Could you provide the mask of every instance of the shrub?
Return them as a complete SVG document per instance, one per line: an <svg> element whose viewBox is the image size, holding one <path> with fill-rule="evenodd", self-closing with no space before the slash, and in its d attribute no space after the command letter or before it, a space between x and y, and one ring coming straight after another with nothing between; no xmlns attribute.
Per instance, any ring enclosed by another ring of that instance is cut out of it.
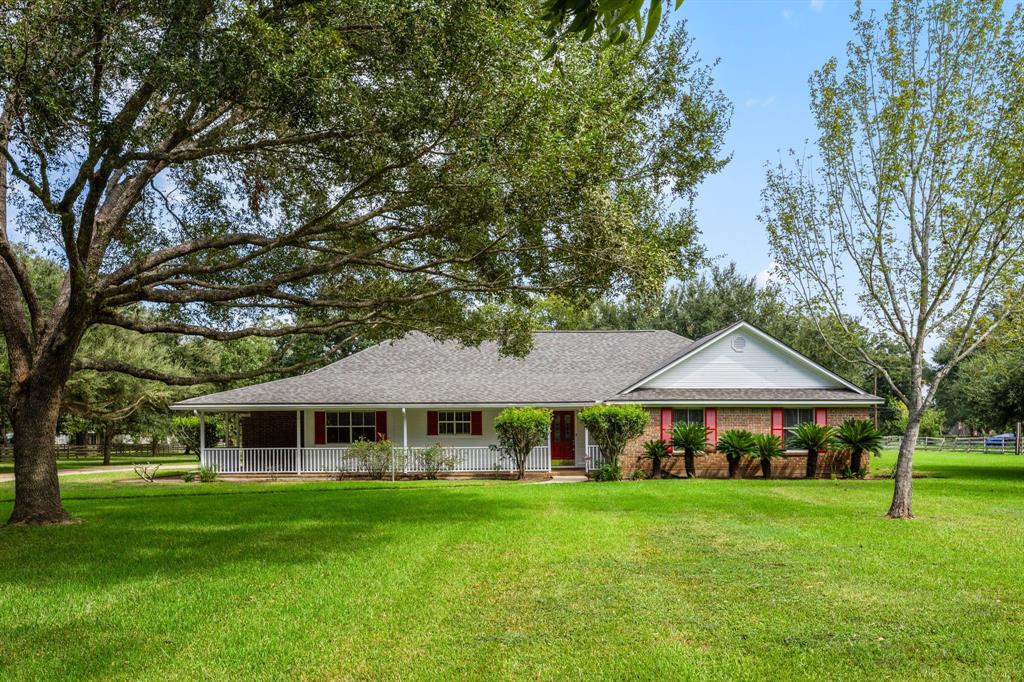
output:
<svg viewBox="0 0 1024 682"><path fill-rule="evenodd" d="M192 454L198 457L200 449L200 417L193 415L174 415L171 419L171 431L175 440L185 448L185 455ZM208 445L216 443L220 437L220 430L216 419L208 417L206 423L206 441Z"/></svg>
<svg viewBox="0 0 1024 682"><path fill-rule="evenodd" d="M425 449L420 455L425 477L432 480L437 478L438 473L453 470L457 464L459 459L457 455L444 449L440 444L434 444Z"/></svg>
<svg viewBox="0 0 1024 682"><path fill-rule="evenodd" d="M377 480L383 479L389 471L393 472L404 468L404 454L397 452L390 440L369 441L364 439L360 439L349 447L349 453L359 464L361 469L365 470L370 478Z"/></svg>
<svg viewBox="0 0 1024 682"><path fill-rule="evenodd" d="M183 476L183 481L187 483L191 483L195 481L197 477L197 471L186 471Z"/></svg>
<svg viewBox="0 0 1024 682"><path fill-rule="evenodd" d="M722 433L719 439L717 447L718 451L726 456L729 469L729 478L737 478L739 471L739 464L742 459L751 455L755 448L754 436L750 431L739 429L732 429Z"/></svg>
<svg viewBox="0 0 1024 682"><path fill-rule="evenodd" d="M686 475L689 479L696 477L694 457L705 454L709 445L708 436L710 431L703 423L691 423L679 422L674 425L672 433L672 439L674 447L683 453Z"/></svg>
<svg viewBox="0 0 1024 682"><path fill-rule="evenodd" d="M806 478L814 478L816 474L818 456L819 452L828 451L834 444L834 438L836 434L836 429L830 426L811 423L803 423L793 428L787 439L787 446L795 449L807 451Z"/></svg>
<svg viewBox="0 0 1024 682"><path fill-rule="evenodd" d="M218 470L212 466L201 466L198 472L199 481L205 483L213 482L218 478Z"/></svg>
<svg viewBox="0 0 1024 682"><path fill-rule="evenodd" d="M759 460L763 477L767 479L772 477L772 459L783 456L784 452L782 441L778 436L767 434L759 434L754 436L754 447L753 457Z"/></svg>
<svg viewBox="0 0 1024 682"><path fill-rule="evenodd" d="M532 407L516 407L503 410L495 419L494 427L499 441L498 445L503 455L511 459L516 468L518 478L522 479L525 474L527 460L533 449L546 442L552 421L552 410Z"/></svg>
<svg viewBox="0 0 1024 682"><path fill-rule="evenodd" d="M598 446L605 461L615 463L615 468L619 469L618 463L628 441L642 434L648 422L649 417L647 412L643 407L636 405L596 405L581 410L578 414L580 420L588 430L590 435Z"/></svg>
<svg viewBox="0 0 1024 682"><path fill-rule="evenodd" d="M650 459L652 463L651 474L651 478L657 478L661 476L661 469L662 461L673 456L668 444L659 439L651 439L642 444L643 450L642 459Z"/></svg>
<svg viewBox="0 0 1024 682"><path fill-rule="evenodd" d="M857 477L863 477L865 467L862 466L862 455L866 453L880 456L882 445L882 434L869 420L849 419L841 424L835 436L835 441L842 450L850 453L851 458L850 475Z"/></svg>
<svg viewBox="0 0 1024 682"><path fill-rule="evenodd" d="M631 480L644 480L648 478L647 473L644 469L636 468L631 472L630 476Z"/></svg>
<svg viewBox="0 0 1024 682"><path fill-rule="evenodd" d="M622 478L622 472L617 458L601 465L590 474L595 482L601 482L620 481Z"/></svg>

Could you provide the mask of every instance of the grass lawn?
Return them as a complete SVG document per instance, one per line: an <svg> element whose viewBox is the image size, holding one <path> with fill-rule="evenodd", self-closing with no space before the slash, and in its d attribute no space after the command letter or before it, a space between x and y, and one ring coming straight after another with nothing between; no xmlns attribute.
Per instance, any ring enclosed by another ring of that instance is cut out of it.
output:
<svg viewBox="0 0 1024 682"><path fill-rule="evenodd" d="M0 678L32 680L67 678L164 679L437 679L464 678L555 679L1022 679L1024 673L1024 458L1002 455L921 453L918 469L933 476L915 481L917 520L902 523L882 518L891 494L890 481L655 481L614 484L526 485L491 482L150 485L117 483L118 475L70 477L62 482L68 508L85 522L71 527L0 529ZM0 516L10 512L13 486L0 483ZM892 455L873 463L877 469L893 465Z"/></svg>
<svg viewBox="0 0 1024 682"><path fill-rule="evenodd" d="M191 464L198 465L198 458L194 456L185 456L181 454L162 454L157 456L137 455L111 455L111 466L128 466L139 463L146 463L161 464L165 466L183 464ZM58 470L69 470L98 467L103 466L102 456L84 456L86 457L58 458ZM9 455L4 459L0 459L0 474L13 473L13 461Z"/></svg>

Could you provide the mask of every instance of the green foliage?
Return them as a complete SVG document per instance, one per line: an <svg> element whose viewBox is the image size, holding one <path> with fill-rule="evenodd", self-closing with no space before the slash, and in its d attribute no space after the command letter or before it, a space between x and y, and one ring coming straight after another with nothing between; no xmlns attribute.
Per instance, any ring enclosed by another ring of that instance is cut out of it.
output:
<svg viewBox="0 0 1024 682"><path fill-rule="evenodd" d="M891 397L887 403L888 418L883 421L883 430L888 435L902 435L907 427L909 416L909 411L905 404ZM918 436L923 437L940 437L945 434L946 420L944 411L939 408L930 407L923 410Z"/></svg>
<svg viewBox="0 0 1024 682"><path fill-rule="evenodd" d="M596 405L579 410L578 417L588 430L592 439L599 447L603 457L617 464L628 442L642 434L648 422L649 416L647 410L637 405Z"/></svg>
<svg viewBox="0 0 1024 682"><path fill-rule="evenodd" d="M881 433L870 420L848 419L841 424L835 434L835 441L843 451L863 453L880 457L883 442Z"/></svg>
<svg viewBox="0 0 1024 682"><path fill-rule="evenodd" d="M803 423L789 430L785 442L787 449L793 449L816 453L828 451L834 447L837 430L832 426L813 423Z"/></svg>
<svg viewBox="0 0 1024 682"><path fill-rule="evenodd" d="M494 425L499 447L503 454L511 459L516 467L518 477L522 478L525 474L526 463L532 449L546 443L552 420L552 410L543 408L527 407L516 407L503 409L495 419Z"/></svg>
<svg viewBox="0 0 1024 682"><path fill-rule="evenodd" d="M216 481L219 473L215 467L209 466L201 466L198 471L198 477L201 483L208 483Z"/></svg>
<svg viewBox="0 0 1024 682"><path fill-rule="evenodd" d="M350 445L348 451L350 456L358 462L361 469L372 479L378 480L383 479L387 473L400 471L404 469L404 454L396 450L391 440L368 441L370 440L361 439Z"/></svg>
<svg viewBox="0 0 1024 682"><path fill-rule="evenodd" d="M425 478L432 480L436 479L438 474L442 472L448 472L454 469L457 464L459 459L457 455L447 450L439 444L433 444L425 449L419 454L419 458L422 464Z"/></svg>
<svg viewBox="0 0 1024 682"><path fill-rule="evenodd" d="M756 446L754 435L750 431L742 429L732 429L724 431L720 434L717 445L717 450L731 460L737 461L750 456L754 453Z"/></svg>
<svg viewBox="0 0 1024 682"><path fill-rule="evenodd" d="M591 472L590 477L596 482L612 482L622 480L622 471L617 459L611 461L607 461Z"/></svg>
<svg viewBox="0 0 1024 682"><path fill-rule="evenodd" d="M694 423L678 422L673 425L672 436L672 442L674 447L691 456L705 454L709 446L708 436L710 431L703 423Z"/></svg>
<svg viewBox="0 0 1024 682"><path fill-rule="evenodd" d="M784 456L784 450L782 440L777 436L769 434L756 434L754 437L754 447L751 455L754 459L761 460L777 458Z"/></svg>
<svg viewBox="0 0 1024 682"><path fill-rule="evenodd" d="M571 37L578 37L583 43L596 36L603 46L621 45L637 39L644 45L653 38L662 22L665 7L673 2L676 10L682 5L682 0L639 0L632 2L617 0L589 0L585 3L574 0L543 0L540 17L548 25L545 34L553 42L546 55L550 57L557 53L561 42Z"/></svg>
<svg viewBox="0 0 1024 682"><path fill-rule="evenodd" d="M182 478L185 483L192 483L196 481L198 474L196 471L188 471L183 474Z"/></svg>
<svg viewBox="0 0 1024 682"><path fill-rule="evenodd" d="M640 457L658 462L673 456L668 444L662 440L658 439L654 439L643 442L642 446L643 453Z"/></svg>

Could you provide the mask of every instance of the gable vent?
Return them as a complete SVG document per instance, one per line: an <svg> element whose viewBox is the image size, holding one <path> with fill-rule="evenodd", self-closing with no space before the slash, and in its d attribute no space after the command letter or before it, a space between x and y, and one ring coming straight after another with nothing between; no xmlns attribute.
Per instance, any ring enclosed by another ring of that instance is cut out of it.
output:
<svg viewBox="0 0 1024 682"><path fill-rule="evenodd" d="M735 336L731 342L731 346L734 351L738 353L742 353L746 349L747 341L745 337L741 336Z"/></svg>

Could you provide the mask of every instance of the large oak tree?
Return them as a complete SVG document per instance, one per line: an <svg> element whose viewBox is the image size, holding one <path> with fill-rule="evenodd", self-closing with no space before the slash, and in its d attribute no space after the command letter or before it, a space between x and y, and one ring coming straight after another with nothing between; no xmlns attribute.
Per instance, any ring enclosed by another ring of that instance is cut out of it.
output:
<svg viewBox="0 0 1024 682"><path fill-rule="evenodd" d="M172 376L113 357L86 357L79 351L84 335L97 323L148 333L230 340L253 336L322 339L323 360L357 336L388 339L413 329L470 343L498 337L511 352L525 349L529 305L535 293L556 292L581 305L605 291L656 290L695 261L691 213L667 213L670 195L689 199L700 180L716 169L729 109L679 30L642 48L603 51L588 43L567 44L556 61L542 58L549 45L530 2L345 0L287 1L142 0L130 3L41 1L8 6L0 27L0 315L10 373L7 403L15 435L15 524L65 521L51 446L63 389L75 371L112 371L179 384L232 377ZM65 268L53 305L43 305L13 244L14 234L28 235ZM274 365L289 365L286 342Z"/></svg>

